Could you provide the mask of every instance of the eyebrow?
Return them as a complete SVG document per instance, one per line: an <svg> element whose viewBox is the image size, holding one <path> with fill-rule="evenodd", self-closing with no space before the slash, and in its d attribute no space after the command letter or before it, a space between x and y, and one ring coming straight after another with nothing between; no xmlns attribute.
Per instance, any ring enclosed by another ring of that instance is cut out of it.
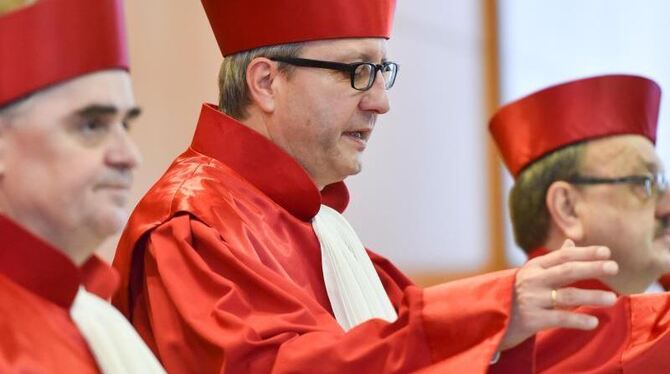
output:
<svg viewBox="0 0 670 374"><path fill-rule="evenodd" d="M77 115L88 118L95 117L112 115L116 115L119 111L117 107L112 105L106 105L94 104L85 107L77 111ZM124 120L131 120L136 118L140 116L142 111L140 107L133 107L128 110L125 116Z"/></svg>

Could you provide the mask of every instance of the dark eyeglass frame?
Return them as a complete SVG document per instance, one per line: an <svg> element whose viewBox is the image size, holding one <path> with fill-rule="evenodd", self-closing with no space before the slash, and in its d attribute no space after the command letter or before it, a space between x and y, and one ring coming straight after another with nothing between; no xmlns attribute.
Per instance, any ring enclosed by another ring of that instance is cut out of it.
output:
<svg viewBox="0 0 670 374"><path fill-rule="evenodd" d="M667 191L670 183L664 174L660 173L654 175L634 175L615 178L596 177L586 176L577 176L567 179L566 182L577 185L619 184L629 184L642 186L647 197L651 197L655 195L659 196Z"/></svg>
<svg viewBox="0 0 670 374"><path fill-rule="evenodd" d="M377 71L383 72L390 67L392 72L389 79L384 81L385 90L388 90L393 87L397 76L399 67L397 63L388 61L378 64L368 62L350 63L346 63L291 57L269 57L270 60L285 63L296 66L303 67L321 68L351 73L350 74L351 87L359 91L367 91L373 86L377 76ZM356 71L359 67L365 65L369 66L370 75L367 84L364 88L359 88L355 86Z"/></svg>

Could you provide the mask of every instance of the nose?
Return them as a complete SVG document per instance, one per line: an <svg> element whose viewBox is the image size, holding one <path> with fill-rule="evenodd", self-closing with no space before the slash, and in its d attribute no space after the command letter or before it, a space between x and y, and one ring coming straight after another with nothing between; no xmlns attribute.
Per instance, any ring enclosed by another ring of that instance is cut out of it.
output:
<svg viewBox="0 0 670 374"><path fill-rule="evenodd" d="M657 218L662 219L670 217L670 189L666 189L665 191L659 192L658 200L656 206L655 214Z"/></svg>
<svg viewBox="0 0 670 374"><path fill-rule="evenodd" d="M111 146L109 148L106 154L106 160L107 164L115 168L123 170L131 170L136 168L142 162L142 156L134 141L132 140L128 131L122 124L114 125L114 133Z"/></svg>
<svg viewBox="0 0 670 374"><path fill-rule="evenodd" d="M372 86L369 90L365 91L359 105L361 110L374 112L378 114L384 114L390 110L390 105L385 86L384 78L381 71L376 71L376 78Z"/></svg>

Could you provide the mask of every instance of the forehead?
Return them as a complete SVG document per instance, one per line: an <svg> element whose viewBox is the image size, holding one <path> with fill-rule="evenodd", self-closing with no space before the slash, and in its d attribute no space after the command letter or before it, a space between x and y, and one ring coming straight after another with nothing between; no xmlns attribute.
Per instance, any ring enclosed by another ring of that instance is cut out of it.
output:
<svg viewBox="0 0 670 374"><path fill-rule="evenodd" d="M129 75L126 71L120 70L106 70L81 76L61 84L44 92L43 99L62 102L66 101L78 106L83 104L103 102L124 108L134 104L134 97L132 91L132 87Z"/></svg>
<svg viewBox="0 0 670 374"><path fill-rule="evenodd" d="M611 171L619 174L624 173L659 172L663 170L663 165L655 150L653 143L645 137L640 135L615 135L591 141L587 143L583 165L585 170L592 170Z"/></svg>
<svg viewBox="0 0 670 374"><path fill-rule="evenodd" d="M107 70L81 76L43 90L33 95L21 105L18 111L21 115L36 116L48 116L54 119L85 107L98 104L102 105L113 106L122 110L131 108L135 106L135 100L133 95L131 82L128 72L121 70Z"/></svg>
<svg viewBox="0 0 670 374"><path fill-rule="evenodd" d="M380 38L351 38L347 39L338 39L306 42L302 53L302 57L338 60L362 60L374 62L380 61L386 58L386 47L387 43L386 39Z"/></svg>

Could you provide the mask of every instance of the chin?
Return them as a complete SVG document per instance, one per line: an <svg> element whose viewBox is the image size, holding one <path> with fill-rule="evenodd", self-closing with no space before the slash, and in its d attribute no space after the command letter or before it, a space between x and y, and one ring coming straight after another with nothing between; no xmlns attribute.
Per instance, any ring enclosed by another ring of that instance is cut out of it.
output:
<svg viewBox="0 0 670 374"><path fill-rule="evenodd" d="M348 170L349 171L348 175L354 175L358 174L362 171L363 167L362 168L362 163L360 160L356 159L349 165Z"/></svg>
<svg viewBox="0 0 670 374"><path fill-rule="evenodd" d="M108 237L116 234L121 231L127 222L128 216L128 212L124 209L114 208L116 209L111 209L107 212L106 212L97 219L97 231L100 236Z"/></svg>
<svg viewBox="0 0 670 374"><path fill-rule="evenodd" d="M362 170L361 168L359 168L351 170L348 174L348 176L351 176L359 174Z"/></svg>

